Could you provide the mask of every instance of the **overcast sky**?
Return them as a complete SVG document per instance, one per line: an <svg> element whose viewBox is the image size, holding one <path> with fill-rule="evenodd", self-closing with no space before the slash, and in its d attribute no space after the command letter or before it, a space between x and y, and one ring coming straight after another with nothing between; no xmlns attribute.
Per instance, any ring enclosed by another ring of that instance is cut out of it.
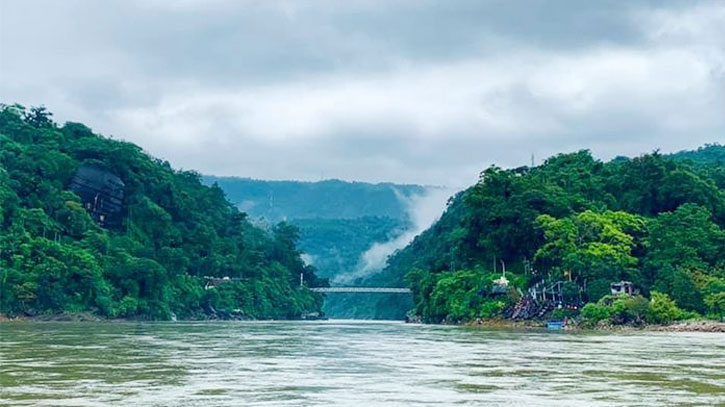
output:
<svg viewBox="0 0 725 407"><path fill-rule="evenodd" d="M464 186L474 182L479 172L492 163L507 167L529 164L532 152L538 161L553 153L587 148L603 159L660 149L665 152L694 148L706 142L725 141L725 1L550 1L234 1L218 0L190 1L60 1L0 0L0 102L47 106L59 121L80 121L102 134L137 143L153 155L169 160L177 168L194 169L207 174L244 176L267 179L305 179L333 178Z"/></svg>

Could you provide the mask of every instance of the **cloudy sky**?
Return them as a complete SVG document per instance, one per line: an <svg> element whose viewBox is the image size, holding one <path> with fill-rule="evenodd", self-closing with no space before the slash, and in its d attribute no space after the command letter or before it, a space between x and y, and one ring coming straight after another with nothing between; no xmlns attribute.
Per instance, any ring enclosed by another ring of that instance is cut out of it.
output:
<svg viewBox="0 0 725 407"><path fill-rule="evenodd" d="M475 181L478 172L493 162L506 167L527 164L533 152L538 160L557 152L589 148L600 158L693 148L706 142L725 141L725 1L526 1L275 1L179 0L68 1L0 0L0 102L47 106L59 121L81 121L103 134L134 142L177 167L213 174L273 179L306 179L334 178L463 186Z"/></svg>

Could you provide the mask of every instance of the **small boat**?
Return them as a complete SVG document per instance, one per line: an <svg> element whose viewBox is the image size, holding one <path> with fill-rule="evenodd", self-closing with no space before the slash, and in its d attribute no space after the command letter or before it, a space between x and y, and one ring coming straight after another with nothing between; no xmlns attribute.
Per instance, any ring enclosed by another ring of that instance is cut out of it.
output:
<svg viewBox="0 0 725 407"><path fill-rule="evenodd" d="M558 321L548 321L547 324L547 329L550 330L561 330L565 327L565 322L560 320Z"/></svg>

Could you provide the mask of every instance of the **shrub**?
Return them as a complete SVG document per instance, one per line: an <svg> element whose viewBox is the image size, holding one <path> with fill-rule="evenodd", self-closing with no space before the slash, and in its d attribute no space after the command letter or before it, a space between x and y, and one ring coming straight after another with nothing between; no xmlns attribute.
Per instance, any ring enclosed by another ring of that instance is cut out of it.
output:
<svg viewBox="0 0 725 407"><path fill-rule="evenodd" d="M708 295L720 293L725 293L725 279L714 277L706 278L702 291L704 295L708 296Z"/></svg>
<svg viewBox="0 0 725 407"><path fill-rule="evenodd" d="M684 317L684 313L668 295L654 290L651 294L651 299L647 316L647 322L654 323L666 324Z"/></svg>
<svg viewBox="0 0 725 407"><path fill-rule="evenodd" d="M649 304L646 298L639 295L634 297L622 295L616 296L606 296L599 301L598 305L605 305L610 304L610 309L612 322L616 324L623 324L630 323L639 324L643 322L648 312Z"/></svg>
<svg viewBox="0 0 725 407"><path fill-rule="evenodd" d="M603 320L609 319L611 315L611 309L605 305L601 305L594 303L587 303L581 310L580 316L581 316L585 323L589 324L594 325Z"/></svg>
<svg viewBox="0 0 725 407"><path fill-rule="evenodd" d="M566 318L572 318L579 314L578 310L563 308L556 308L558 309L554 309L551 313L551 318L556 320L560 320Z"/></svg>
<svg viewBox="0 0 725 407"><path fill-rule="evenodd" d="M725 292L718 292L720 293L711 294L705 297L705 304L707 305L708 311L711 315L722 317L725 317Z"/></svg>
<svg viewBox="0 0 725 407"><path fill-rule="evenodd" d="M116 311L116 316L123 317L129 317L135 315L137 312L139 305L138 299L134 297L130 296L124 296L118 305Z"/></svg>
<svg viewBox="0 0 725 407"><path fill-rule="evenodd" d="M487 301L482 304L479 309L479 316L482 318L493 318L501 315L501 312L505 309L506 305L505 301L496 300L491 301Z"/></svg>
<svg viewBox="0 0 725 407"><path fill-rule="evenodd" d="M585 305L581 310L580 315L585 325L594 325L603 320L610 319L613 324L639 324L645 321L649 311L649 301L645 298L639 295L634 297L623 295L608 295L603 297L596 303L590 303Z"/></svg>

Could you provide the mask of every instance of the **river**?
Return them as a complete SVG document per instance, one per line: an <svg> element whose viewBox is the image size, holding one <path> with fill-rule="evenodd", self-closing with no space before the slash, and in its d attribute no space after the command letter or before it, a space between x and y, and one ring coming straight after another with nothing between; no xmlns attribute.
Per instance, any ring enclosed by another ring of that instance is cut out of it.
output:
<svg viewBox="0 0 725 407"><path fill-rule="evenodd" d="M44 323L0 322L0 406L438 406L725 406L725 335L713 333L574 333L535 331L488 330L464 327L413 325L391 322L326 321L314 322Z"/></svg>

